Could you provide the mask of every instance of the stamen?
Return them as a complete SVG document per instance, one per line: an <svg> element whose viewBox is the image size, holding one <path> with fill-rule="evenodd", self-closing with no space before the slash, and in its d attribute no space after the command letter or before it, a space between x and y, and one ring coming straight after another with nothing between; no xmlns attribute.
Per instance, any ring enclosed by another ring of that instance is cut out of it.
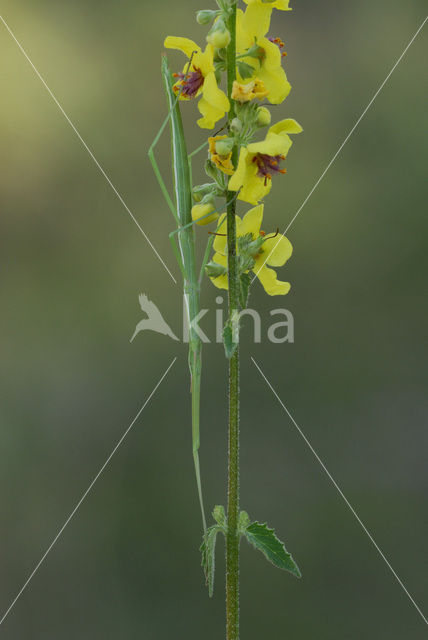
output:
<svg viewBox="0 0 428 640"><path fill-rule="evenodd" d="M266 236L266 234L261 232L260 231L260 235L264 235L265 237L265 240L272 239L273 239L278 236L280 232L279 233L279 228L277 228L276 233L269 236Z"/></svg>
<svg viewBox="0 0 428 640"><path fill-rule="evenodd" d="M282 50L283 49L285 45L281 38L277 37L276 38L270 37L269 40L273 43L277 45L280 50ZM287 52L283 51L281 51L282 55L282 57L286 57L287 56Z"/></svg>
<svg viewBox="0 0 428 640"><path fill-rule="evenodd" d="M273 43L277 45L280 49L284 48L285 45L281 38L277 37L276 38L270 37L269 40Z"/></svg>
<svg viewBox="0 0 428 640"><path fill-rule="evenodd" d="M253 157L252 162L256 164L258 168L258 172L257 173L258 177L263 178L266 187L268 183L268 180L272 180L272 175L280 173L282 174L286 173L286 170L280 168L280 161L285 160L285 156L281 155L273 156L268 155L259 153Z"/></svg>
<svg viewBox="0 0 428 640"><path fill-rule="evenodd" d="M189 72L185 73L177 73L173 74L174 77L180 79L176 86L177 93L181 88L181 92L183 96L189 99L195 98L202 86L203 86L205 79L200 69L193 66L194 71Z"/></svg>

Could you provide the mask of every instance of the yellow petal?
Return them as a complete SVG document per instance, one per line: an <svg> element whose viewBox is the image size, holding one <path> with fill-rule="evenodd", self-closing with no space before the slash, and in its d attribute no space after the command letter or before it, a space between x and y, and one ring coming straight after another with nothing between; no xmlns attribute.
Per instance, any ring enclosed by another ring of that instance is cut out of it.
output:
<svg viewBox="0 0 428 640"><path fill-rule="evenodd" d="M255 85L255 80L248 83L241 83L235 80L233 84L232 95L232 99L243 103L251 101L255 97L253 92Z"/></svg>
<svg viewBox="0 0 428 640"><path fill-rule="evenodd" d="M218 288L221 289L228 290L228 278L226 274L213 278L211 278L212 283Z"/></svg>
<svg viewBox="0 0 428 640"><path fill-rule="evenodd" d="M244 13L240 8L237 11L236 35L237 41L237 52L241 54L243 53L254 44L254 39L251 34L251 33L246 30L244 26Z"/></svg>
<svg viewBox="0 0 428 640"><path fill-rule="evenodd" d="M267 97L271 104L281 104L291 91L291 86L287 79L284 69L280 66L269 68L264 65L263 64L258 72L257 70L257 75L264 84L269 93Z"/></svg>
<svg viewBox="0 0 428 640"><path fill-rule="evenodd" d="M249 153L249 149L255 145L249 145L248 148L241 148L241 152L237 170L229 182L229 191L240 191L238 199L249 203L255 205L268 194L271 189L271 180L267 180L265 185L265 179L258 176L258 166L253 162L254 154Z"/></svg>
<svg viewBox="0 0 428 640"><path fill-rule="evenodd" d="M214 155L217 153L216 149L216 145L217 141L221 141L222 140L227 139L228 135L221 135L223 136L218 135L218 136L208 138L209 147L209 151L210 155Z"/></svg>
<svg viewBox="0 0 428 640"><path fill-rule="evenodd" d="M188 38L168 36L164 41L164 45L166 48L175 49L182 51L188 58L192 58L192 54L201 52L201 48L194 42Z"/></svg>
<svg viewBox="0 0 428 640"><path fill-rule="evenodd" d="M191 212L193 221L202 226L206 225L212 222L218 218L218 214L215 210L214 204L208 203L206 204L197 204L193 206Z"/></svg>
<svg viewBox="0 0 428 640"><path fill-rule="evenodd" d="M220 216L218 226L215 233L224 235L216 235L214 240L213 247L215 252L220 253L225 255L226 253L227 238L226 237L227 230L226 217L226 212Z"/></svg>
<svg viewBox="0 0 428 640"><path fill-rule="evenodd" d="M209 73L210 73L215 71L214 60L214 48L208 44L204 52L200 52L200 53L195 60L195 66L200 69L205 78Z"/></svg>
<svg viewBox="0 0 428 640"><path fill-rule="evenodd" d="M291 288L290 283L278 281L276 272L265 265L259 266L260 259L256 259L256 265L253 270L259 279L267 294L272 296L277 295L286 295Z"/></svg>
<svg viewBox="0 0 428 640"><path fill-rule="evenodd" d="M198 108L203 116L197 122L200 128L205 129L213 129L218 121L223 118L224 112L219 110L214 107L202 96L198 104Z"/></svg>
<svg viewBox="0 0 428 640"><path fill-rule="evenodd" d="M211 155L211 159L214 164L224 173L231 176L234 174L234 167L232 161L232 151L226 158L217 154Z"/></svg>
<svg viewBox="0 0 428 640"><path fill-rule="evenodd" d="M272 11L272 5L270 4L253 3L248 6L243 17L243 27L246 32L247 33L251 34L253 42L255 37L259 40L264 37L269 30Z"/></svg>
<svg viewBox="0 0 428 640"><path fill-rule="evenodd" d="M285 134L280 135L269 132L265 140L261 142L248 145L247 149L250 154L258 154L256 153L265 154L271 156L283 155L286 156L292 144L291 139Z"/></svg>
<svg viewBox="0 0 428 640"><path fill-rule="evenodd" d="M282 56L281 51L277 44L271 41L267 38L263 37L262 39L258 41L259 46L264 50L265 56L262 62L262 66L266 67L269 70L273 70L277 68L281 67L282 61Z"/></svg>
<svg viewBox="0 0 428 640"><path fill-rule="evenodd" d="M273 8L275 8L279 10L292 10L289 6L289 0L276 0L273 2L269 2L269 6ZM261 0L244 0L245 3L249 5L258 4L266 4Z"/></svg>
<svg viewBox="0 0 428 640"><path fill-rule="evenodd" d="M247 163L248 153L247 148L243 147L241 150L237 169L232 177L229 182L229 191L238 191L244 183L246 175L247 169Z"/></svg>
<svg viewBox="0 0 428 640"><path fill-rule="evenodd" d="M227 268L227 256L220 253L214 253L212 260L216 263L221 265L222 266Z"/></svg>
<svg viewBox="0 0 428 640"><path fill-rule="evenodd" d="M219 219L219 223L215 232L217 234L214 241L213 246L215 252L222 254L226 257L227 251L227 214L223 213ZM240 232L242 222L238 215L236 218L236 230L237 236L242 235Z"/></svg>
<svg viewBox="0 0 428 640"><path fill-rule="evenodd" d="M262 221L263 219L264 207L263 203L249 210L243 218L240 227L240 235L244 235L248 233L252 234L254 238L258 237L260 230Z"/></svg>
<svg viewBox="0 0 428 640"><path fill-rule="evenodd" d="M280 267L284 265L291 256L293 251L293 248L289 240L284 235L280 235L267 239L262 246L263 252L261 256L267 265L274 267Z"/></svg>
<svg viewBox="0 0 428 640"><path fill-rule="evenodd" d="M257 174L257 167L253 164L252 174L243 186L243 187L239 194L238 199L251 204L256 205L268 195L272 187L272 181L267 179L266 184L264 178L260 178Z"/></svg>
<svg viewBox="0 0 428 640"><path fill-rule="evenodd" d="M222 275L211 279L214 285L218 288L228 290L228 277L226 273ZM213 261L227 268L227 256L217 253L215 253L213 257Z"/></svg>
<svg viewBox="0 0 428 640"><path fill-rule="evenodd" d="M205 78L203 89L204 98L211 104L216 108L224 112L228 112L230 108L230 104L228 99L225 93L218 87L214 72L210 72Z"/></svg>
<svg viewBox="0 0 428 640"><path fill-rule="evenodd" d="M198 106L199 110L203 116L198 122L198 125L202 128L212 129L219 120L224 117L225 113L229 111L230 107L230 104L228 99L224 92L218 88L214 72L210 72L206 77L202 88L203 96L199 102Z"/></svg>
<svg viewBox="0 0 428 640"><path fill-rule="evenodd" d="M290 6L289 8L289 0L275 0L277 1L273 3L273 8L275 8L279 10L292 10Z"/></svg>
<svg viewBox="0 0 428 640"><path fill-rule="evenodd" d="M299 124L293 119L284 119L271 127L269 131L276 134L286 133L287 134L297 134L303 131L303 129L300 124Z"/></svg>

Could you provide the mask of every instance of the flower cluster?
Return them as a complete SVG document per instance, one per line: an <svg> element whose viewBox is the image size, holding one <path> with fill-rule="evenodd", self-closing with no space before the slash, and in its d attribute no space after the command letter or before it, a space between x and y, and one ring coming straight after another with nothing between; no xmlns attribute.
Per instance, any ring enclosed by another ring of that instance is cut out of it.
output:
<svg viewBox="0 0 428 640"><path fill-rule="evenodd" d="M215 199L232 197L254 206L242 219L237 216L237 242L236 247L240 277L245 283L251 272L258 277L268 295L285 295L290 289L289 283L279 281L273 267L281 267L290 257L293 251L289 240L278 233L268 234L261 230L264 208L262 202L269 193L275 176L286 174L284 163L292 143L291 135L302 132L301 126L293 119L284 119L272 125L272 117L268 105L280 105L287 97L291 88L283 67L284 55L284 42L277 34L269 35L273 10L290 11L289 0L245 0L245 10L238 8L236 15L236 33L231 34L228 28L231 8L238 0L217 0L218 9L201 11L197 15L198 24L210 26L204 50L190 39L179 37L166 37L165 47L180 50L187 58L183 70L175 73L174 91L181 101L197 100L201 117L197 122L202 129L220 127L220 131L208 138L208 158L204 168L212 182L194 187L193 221L201 225L217 222L214 244L214 255L206 270L214 285L225 290L228 286L227 262L226 214L219 215ZM236 67L235 82L229 84L228 96L222 87L223 77L230 59L230 49L233 45ZM227 123L222 127L219 123L227 115ZM261 131L268 126L267 133L260 135Z"/></svg>

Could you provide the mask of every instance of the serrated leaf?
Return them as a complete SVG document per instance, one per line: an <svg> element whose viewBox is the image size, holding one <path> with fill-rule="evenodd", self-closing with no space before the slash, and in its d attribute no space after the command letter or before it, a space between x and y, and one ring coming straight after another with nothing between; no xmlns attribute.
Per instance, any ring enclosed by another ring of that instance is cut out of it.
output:
<svg viewBox="0 0 428 640"><path fill-rule="evenodd" d="M286 549L284 543L277 538L274 530L268 528L266 523L253 522L246 528L245 533L246 538L253 546L264 554L268 561L278 568L288 571L300 579L302 576L300 570L290 553Z"/></svg>
<svg viewBox="0 0 428 640"><path fill-rule="evenodd" d="M215 564L215 548L217 535L220 530L221 532L221 527L217 525L213 525L206 530L203 537L203 541L200 548L202 556L202 566L204 570L206 581L209 591L209 596L212 597L214 590Z"/></svg>

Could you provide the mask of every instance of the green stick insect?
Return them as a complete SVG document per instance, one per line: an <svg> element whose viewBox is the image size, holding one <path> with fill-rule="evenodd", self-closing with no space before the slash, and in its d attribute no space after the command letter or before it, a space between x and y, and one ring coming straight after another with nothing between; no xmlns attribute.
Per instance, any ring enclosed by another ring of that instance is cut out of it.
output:
<svg viewBox="0 0 428 640"><path fill-rule="evenodd" d="M191 214L193 198L192 193L192 172L191 167L192 157L204 149L208 145L206 143L188 155L179 103L180 94L176 94L173 89L173 79L166 56L163 56L161 70L169 108L169 112L149 150L149 157L163 195L177 223L177 229L170 233L169 237L183 277L185 306L189 331L189 364L191 379L192 413L192 437L193 455L203 528L206 532L206 520L203 500L199 459L200 437L200 398L202 363L202 344L200 336L192 321L199 315L200 288L204 270L209 258L214 237L212 234L208 240L202 264L198 275L196 264L195 251L194 222ZM172 144L172 162L174 174L175 205L162 178L155 156L154 151L166 127L170 121Z"/></svg>

